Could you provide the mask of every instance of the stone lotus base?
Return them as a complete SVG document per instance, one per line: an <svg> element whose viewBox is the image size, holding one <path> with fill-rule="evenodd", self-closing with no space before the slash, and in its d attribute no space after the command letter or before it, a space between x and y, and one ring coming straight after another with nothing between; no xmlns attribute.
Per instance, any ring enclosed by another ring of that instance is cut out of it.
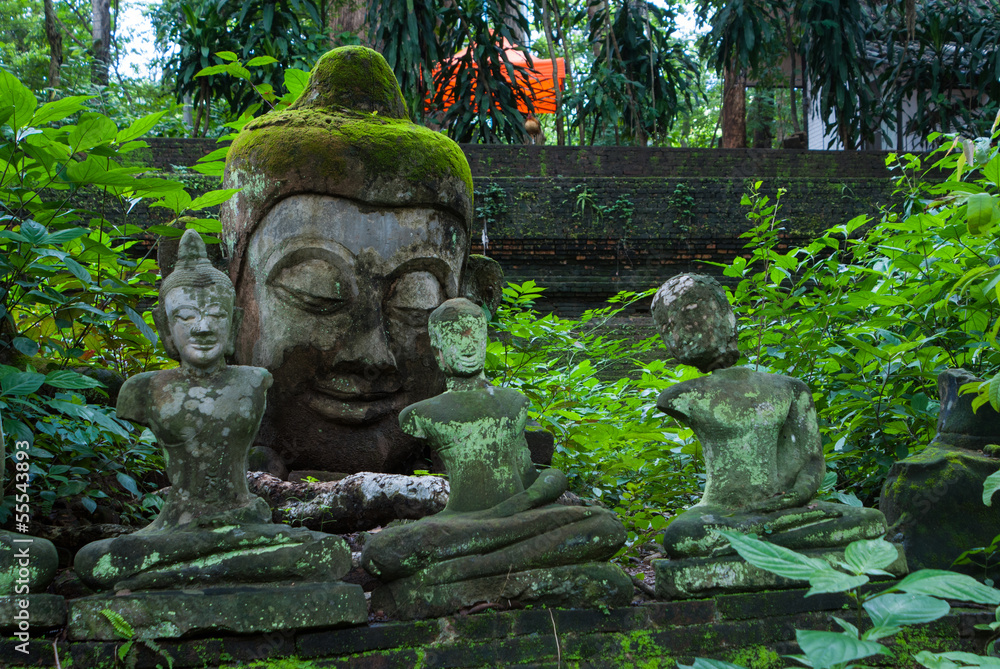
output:
<svg viewBox="0 0 1000 669"><path fill-rule="evenodd" d="M121 615L134 628L136 638L174 638L207 632L243 634L363 624L368 620L367 604L361 586L337 582L300 582L302 583L143 592L121 595L97 595L73 600L68 603L68 630L70 640L122 640L102 610L109 609Z"/></svg>
<svg viewBox="0 0 1000 669"><path fill-rule="evenodd" d="M62 627L66 624L67 612L66 600L61 596L50 594L30 594L28 595L16 595L0 596L0 633L6 634L17 630L19 619L14 616L26 616L22 611L27 611L26 617L32 636L36 636L38 632ZM17 604L21 601L25 601L29 604L26 609Z"/></svg>
<svg viewBox="0 0 1000 669"><path fill-rule="evenodd" d="M424 584L419 574L384 585L376 589L372 594L371 609L401 619L435 617L453 613L463 608L486 602L568 608L590 608L624 606L632 602L633 586L630 578L616 565L597 562L532 570L445 584Z"/></svg>
<svg viewBox="0 0 1000 669"><path fill-rule="evenodd" d="M713 558L692 558L676 560L662 559L653 561L655 573L655 593L657 598L670 600L702 598L720 594L807 587L809 582L779 576L751 565L736 554ZM844 560L844 549L818 549L814 550L797 551L807 556L833 562ZM900 557L885 570L899 577L909 573L903 548L896 545Z"/></svg>

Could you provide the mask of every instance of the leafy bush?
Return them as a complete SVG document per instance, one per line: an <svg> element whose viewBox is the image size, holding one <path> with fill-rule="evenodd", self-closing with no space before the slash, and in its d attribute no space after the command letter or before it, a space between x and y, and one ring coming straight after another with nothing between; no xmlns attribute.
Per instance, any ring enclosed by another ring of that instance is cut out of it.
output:
<svg viewBox="0 0 1000 669"><path fill-rule="evenodd" d="M180 182L149 176L142 166L129 165L131 152L149 145L138 139L157 123L164 112L148 115L121 129L108 117L84 110L87 97L73 96L39 106L34 94L8 73L0 70L0 364L0 409L7 434L30 443L32 486L38 489L35 512L47 513L55 501L78 497L85 508L94 512L98 501L110 497L125 517L148 515L159 502L147 492L158 480L163 461L150 436L117 419L99 387L133 374L174 364L158 352L150 315L141 313L157 295L153 284L158 277L151 244L140 246L141 229L129 222L129 215L140 200L180 212L215 205L230 194L225 191L209 193L193 201ZM192 219L191 225L206 231L218 231L218 221ZM9 515L12 497L0 503L0 523Z"/></svg>
<svg viewBox="0 0 1000 669"><path fill-rule="evenodd" d="M995 292L1000 279L1000 239L993 232L1000 219L997 196L1000 179L1000 160L987 139L967 143L961 152L955 139L928 157L889 155L888 166L899 174L897 184L902 206L884 210L877 223L862 216L832 228L805 247L779 252L780 197L772 203L755 183L743 200L754 228L745 234L752 257L735 259L723 272L739 280L730 297L741 325L740 341L746 364L803 379L813 390L828 461L859 494L871 502L878 493L889 466L927 444L933 436L938 411L936 376L949 367L962 367L983 376L1000 368L1000 352L992 344L1000 324ZM929 171L949 175L943 182L926 179Z"/></svg>
<svg viewBox="0 0 1000 669"><path fill-rule="evenodd" d="M578 319L564 319L551 314L541 316L531 307L544 290L530 280L522 285L510 284L504 291L504 301L493 324L498 333L487 347L487 372L497 384L515 388L531 399L530 417L555 436L556 452L553 465L566 472L572 490L584 496L597 498L620 514L629 531L629 544L647 539L666 526L665 512L684 508L697 499L703 477L700 452L691 430L667 419L656 411L656 398L662 390L676 382L701 376L697 369L683 365L670 369L663 360L646 361L653 349L660 346L658 336L630 337L627 331L615 333L609 325L630 304L652 293L621 293L609 301L609 306L584 312Z"/></svg>

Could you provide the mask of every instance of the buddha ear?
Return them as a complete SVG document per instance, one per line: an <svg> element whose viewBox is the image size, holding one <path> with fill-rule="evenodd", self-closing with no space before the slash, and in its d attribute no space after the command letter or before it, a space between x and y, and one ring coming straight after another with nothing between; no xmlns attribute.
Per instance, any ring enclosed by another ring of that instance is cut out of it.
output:
<svg viewBox="0 0 1000 669"><path fill-rule="evenodd" d="M229 339L226 346L225 355L230 356L234 355L237 337L242 324L244 313L244 309L239 307L233 307L232 322L229 334Z"/></svg>
<svg viewBox="0 0 1000 669"><path fill-rule="evenodd" d="M180 360L179 353L172 338L166 313L161 302L152 308L153 320L164 349L170 359Z"/></svg>
<svg viewBox="0 0 1000 669"><path fill-rule="evenodd" d="M503 271L498 262L486 256L471 253L466 264L460 289L461 296L488 310L491 315L495 313L502 301L504 281Z"/></svg>

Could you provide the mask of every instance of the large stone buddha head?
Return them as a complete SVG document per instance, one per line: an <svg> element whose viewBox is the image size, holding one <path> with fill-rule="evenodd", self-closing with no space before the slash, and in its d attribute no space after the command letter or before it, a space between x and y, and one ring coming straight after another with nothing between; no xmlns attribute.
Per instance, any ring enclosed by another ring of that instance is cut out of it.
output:
<svg viewBox="0 0 1000 669"><path fill-rule="evenodd" d="M269 368L275 379L258 442L277 451L290 469L403 471L418 454L418 445L398 429L397 415L404 406L444 391L444 381L434 359L427 333L428 315L445 300L460 295L468 254L472 204L472 184L469 166L459 146L443 135L411 123L395 77L380 54L363 47L342 47L325 54L313 68L307 89L289 109L263 116L247 125L229 150L223 186L243 189L221 210L225 241L231 254L230 271L245 318L236 346L237 362Z"/></svg>

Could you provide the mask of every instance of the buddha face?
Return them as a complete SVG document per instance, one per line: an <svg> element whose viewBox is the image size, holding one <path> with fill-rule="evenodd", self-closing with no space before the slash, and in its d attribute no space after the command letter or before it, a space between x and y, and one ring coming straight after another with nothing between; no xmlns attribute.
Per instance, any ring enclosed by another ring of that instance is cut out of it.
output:
<svg viewBox="0 0 1000 669"><path fill-rule="evenodd" d="M398 429L398 412L409 404L441 392L444 381L436 367L427 334L427 315L444 300L457 294L461 270L468 250L468 236L457 218L432 208L375 209L338 197L297 194L279 202L264 218L250 241L237 299L247 312L237 354L239 361L268 368L276 377L259 442L278 451L291 469L323 469L343 472L400 470L417 446Z"/></svg>
<svg viewBox="0 0 1000 669"><path fill-rule="evenodd" d="M164 298L164 305L169 331L168 336L173 347L178 353L182 366L206 370L225 365L224 357L232 337L233 305L232 291L217 283L202 287L180 286L170 289Z"/></svg>
<svg viewBox="0 0 1000 669"><path fill-rule="evenodd" d="M447 376L467 377L475 376L483 370L485 363L487 339L487 323L481 312L473 313L465 312L455 318L432 323L430 327L431 344L434 349L440 367ZM478 312L478 307L469 303Z"/></svg>

